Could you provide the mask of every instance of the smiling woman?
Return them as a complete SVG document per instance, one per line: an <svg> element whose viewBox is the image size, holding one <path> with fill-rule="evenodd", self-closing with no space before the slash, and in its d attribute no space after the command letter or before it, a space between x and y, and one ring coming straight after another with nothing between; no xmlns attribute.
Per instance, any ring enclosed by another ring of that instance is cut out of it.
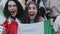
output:
<svg viewBox="0 0 60 34"><path fill-rule="evenodd" d="M17 4L16 6L15 2L11 1L8 3L8 9L12 16L15 17L17 13ZM12 3L12 4L11 5L11 3Z"/></svg>
<svg viewBox="0 0 60 34"><path fill-rule="evenodd" d="M44 20L41 18L40 13L40 12L36 3L32 1L31 1L26 5L25 10L25 15L22 22L24 24L20 24L20 33L23 34L44 34ZM42 21L41 22L41 20L42 20Z"/></svg>
<svg viewBox="0 0 60 34"><path fill-rule="evenodd" d="M3 24L2 25L3 27L7 29L7 32L5 29L6 33L7 34L17 34L18 32L17 33L18 29L18 23L21 23L22 15L24 10L23 10L22 6L19 2L18 0L8 0L5 6L3 11L4 15L6 18Z"/></svg>
<svg viewBox="0 0 60 34"><path fill-rule="evenodd" d="M38 22L39 22L40 14L39 8L38 7L36 3L32 1L28 3L25 8L25 15L22 22L25 23L30 23L30 20L33 20L33 23Z"/></svg>

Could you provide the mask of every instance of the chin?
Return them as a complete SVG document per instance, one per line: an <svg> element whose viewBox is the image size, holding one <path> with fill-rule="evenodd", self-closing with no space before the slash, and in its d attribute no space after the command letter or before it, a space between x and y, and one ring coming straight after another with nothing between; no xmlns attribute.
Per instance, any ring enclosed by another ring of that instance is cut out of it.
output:
<svg viewBox="0 0 60 34"><path fill-rule="evenodd" d="M12 15L12 17L15 17L15 15Z"/></svg>

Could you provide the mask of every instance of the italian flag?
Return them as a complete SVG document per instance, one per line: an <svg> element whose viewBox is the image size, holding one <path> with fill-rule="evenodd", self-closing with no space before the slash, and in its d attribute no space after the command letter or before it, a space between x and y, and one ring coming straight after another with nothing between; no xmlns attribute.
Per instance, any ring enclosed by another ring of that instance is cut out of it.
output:
<svg viewBox="0 0 60 34"><path fill-rule="evenodd" d="M56 34L56 33L53 28L50 24L49 22L51 21L47 20L44 22L44 34ZM1 19L5 18L3 14L3 12L4 11L0 10L0 14L3 18ZM0 16L0 18L1 18L1 17ZM6 22L7 22L7 21L6 20ZM0 21L0 23L1 23L1 22ZM13 25L12 24L12 26L13 26ZM17 26L18 26L18 25L17 24ZM16 31L16 33L17 33L17 32Z"/></svg>
<svg viewBox="0 0 60 34"><path fill-rule="evenodd" d="M54 30L52 25L50 25L49 21L50 23L50 20L46 20L44 23L44 34L56 34L56 32Z"/></svg>

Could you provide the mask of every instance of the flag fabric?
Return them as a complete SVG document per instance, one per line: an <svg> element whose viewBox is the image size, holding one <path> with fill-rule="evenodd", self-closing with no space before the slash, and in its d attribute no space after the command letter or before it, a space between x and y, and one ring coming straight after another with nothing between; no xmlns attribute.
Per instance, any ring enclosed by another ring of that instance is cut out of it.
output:
<svg viewBox="0 0 60 34"><path fill-rule="evenodd" d="M8 30L9 33L8 34L14 34L14 32L17 34L17 30L14 30L14 28L16 28L17 29L18 28L18 26L16 22L13 22L12 24L8 24L8 21L5 21L5 18L1 9L0 9L0 24L4 23L4 27L9 28L9 30ZM50 22L49 20L44 21L44 26L43 27L44 27L44 34L56 34L56 32L54 30L53 27L50 24L49 22ZM19 27L23 27L19 25ZM28 27L25 27L25 28L28 28ZM12 29L14 32L12 32ZM8 27L8 25L10 26ZM19 32L21 32L20 30ZM41 26L39 27L40 28ZM15 26L17 26L15 27ZM11 32L10 31L11 30ZM30 25L31 25L31 24ZM32 27L32 26L31 26ZM11 29L10 28L11 28ZM20 28L19 28L20 29ZM22 30L23 30L23 29ZM28 33L28 32L27 32ZM21 34L21 33L20 33Z"/></svg>
<svg viewBox="0 0 60 34"><path fill-rule="evenodd" d="M50 25L50 20L46 20L44 23L44 34L56 34L56 32L54 30L52 25Z"/></svg>
<svg viewBox="0 0 60 34"><path fill-rule="evenodd" d="M38 22L38 23L26 24L20 24L20 34L44 34L44 22Z"/></svg>
<svg viewBox="0 0 60 34"><path fill-rule="evenodd" d="M57 34L60 34L60 30L59 30Z"/></svg>
<svg viewBox="0 0 60 34"><path fill-rule="evenodd" d="M12 21L12 23L11 24L7 24L10 22L7 20L2 24L3 27L7 29L6 34L17 34L18 28L18 23L16 21Z"/></svg>

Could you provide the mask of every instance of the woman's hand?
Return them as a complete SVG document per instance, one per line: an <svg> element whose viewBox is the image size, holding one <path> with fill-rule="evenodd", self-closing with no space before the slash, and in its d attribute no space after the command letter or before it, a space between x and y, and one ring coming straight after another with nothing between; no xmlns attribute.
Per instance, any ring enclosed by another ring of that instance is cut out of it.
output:
<svg viewBox="0 0 60 34"><path fill-rule="evenodd" d="M53 19L50 19L50 25L53 25L54 22Z"/></svg>
<svg viewBox="0 0 60 34"><path fill-rule="evenodd" d="M41 17L39 19L40 22L44 21L44 19L45 18Z"/></svg>
<svg viewBox="0 0 60 34"><path fill-rule="evenodd" d="M2 26L0 26L0 34L6 34L6 28L5 28Z"/></svg>

